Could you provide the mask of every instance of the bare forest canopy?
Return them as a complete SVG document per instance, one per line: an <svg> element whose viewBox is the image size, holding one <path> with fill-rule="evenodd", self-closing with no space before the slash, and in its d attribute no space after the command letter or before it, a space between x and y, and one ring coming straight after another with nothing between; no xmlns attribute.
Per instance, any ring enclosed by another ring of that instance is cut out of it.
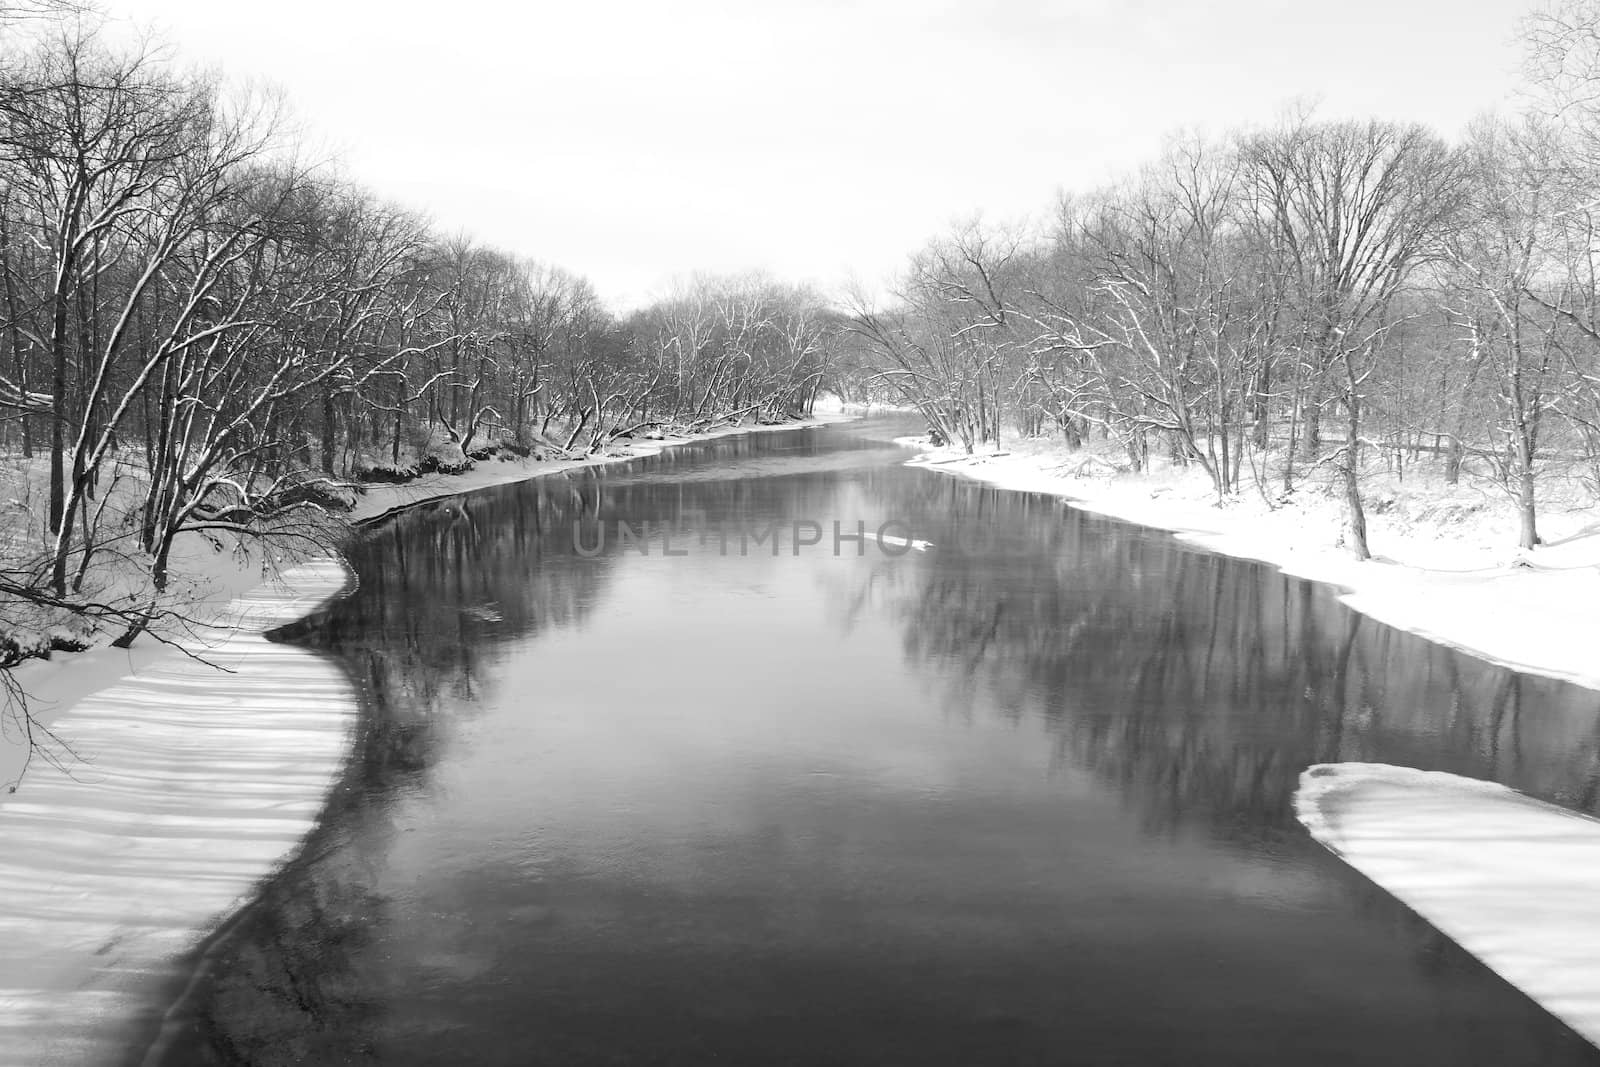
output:
<svg viewBox="0 0 1600 1067"><path fill-rule="evenodd" d="M228 546L253 537L328 543L361 487L508 455L586 456L630 436L808 414L820 392L913 405L940 439L971 451L1019 433L1108 450L1137 471L1155 454L1205 469L1220 501L1248 487L1275 503L1314 478L1344 497L1349 544L1366 556L1361 480L1375 457L1430 456L1450 478L1487 476L1506 489L1523 514L1522 544L1537 544L1537 489L1552 471L1600 488L1600 0L1575 0L1527 20L1528 107L1480 120L1456 144L1419 125L1297 117L1234 136L1174 138L1162 156L1111 188L1062 198L1044 227L962 226L917 254L891 304L834 307L813 291L757 277L698 280L651 307L621 317L604 307L584 278L434 228L324 167L306 165L273 102L144 54L106 48L69 4L0 5L0 445L7 491L0 495L0 667L112 626L127 640L182 602L173 588L173 550L186 536Z"/></svg>
<svg viewBox="0 0 1600 1067"><path fill-rule="evenodd" d="M860 380L921 410L937 438L966 451L999 443L1004 434L1060 434L1072 445L1108 445L1124 467L1142 470L1156 454L1206 471L1220 501L1248 486L1275 505L1313 477L1344 498L1346 542L1361 559L1368 555L1361 481L1374 462L1426 458L1452 483L1466 471L1502 486L1521 514L1521 546L1538 544L1536 502L1543 478L1577 482L1592 500L1600 488L1600 11L1594 0L1574 0L1526 19L1527 105L1515 114L1482 117L1454 144L1424 127L1385 121L1326 121L1300 114L1271 127L1222 137L1176 137L1160 157L1108 189L1062 198L1044 228L962 227L916 256L899 302L882 312L862 302L854 309L855 364L876 374Z"/></svg>
<svg viewBox="0 0 1600 1067"><path fill-rule="evenodd" d="M706 280L625 319L607 312L584 279L458 236L435 233L422 218L320 168L301 166L269 99L227 92L215 79L179 73L147 55L112 52L89 34L54 27L34 44L7 50L0 71L0 445L9 465L0 561L0 601L15 631L26 606L135 634L164 606L175 542L187 533L224 543L239 536L320 539L364 483L403 481L425 470L458 470L496 454L575 456L598 453L615 440L653 431L698 431L723 423L784 420L810 412L842 325L811 292L758 278ZM0 666L31 651L13 635ZM76 639L37 631L30 645Z"/></svg>

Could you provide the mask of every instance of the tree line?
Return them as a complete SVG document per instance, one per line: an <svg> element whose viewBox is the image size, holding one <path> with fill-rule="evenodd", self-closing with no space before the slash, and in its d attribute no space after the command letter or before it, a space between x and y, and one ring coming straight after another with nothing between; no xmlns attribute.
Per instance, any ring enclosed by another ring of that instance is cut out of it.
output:
<svg viewBox="0 0 1600 1067"><path fill-rule="evenodd" d="M498 453L586 456L637 434L808 414L827 374L841 322L812 291L758 277L695 279L670 298L623 317L608 311L582 276L434 228L416 211L387 202L326 166L307 165L272 97L233 91L217 77L183 72L146 51L118 52L89 32L55 25L0 54L0 449L11 463L6 543L0 546L0 597L12 628L0 666L28 654L25 615L42 611L35 646L53 618L119 624L130 641L163 607L179 538L318 537L364 482L400 482L429 469L458 470Z"/></svg>
<svg viewBox="0 0 1600 1067"><path fill-rule="evenodd" d="M1153 449L1208 475L1220 502L1252 485L1274 506L1314 478L1334 488L1344 502L1346 544L1360 559L1369 556L1362 481L1371 468L1431 460L1453 484L1466 468L1493 479L1516 505L1523 549L1538 545L1538 487L1563 478L1600 493L1600 188L1600 9L1593 0L1574 0L1531 16L1524 25L1531 105L1519 114L1483 116L1453 143L1421 125L1377 120L1323 120L1298 112L1272 126L1223 136L1178 135L1151 163L1106 189L1061 197L1045 226L963 225L917 254L890 307L857 300L851 324L856 387L916 406L937 439L970 451L1014 435L1058 434L1072 445L1105 441L1136 471L1148 467Z"/></svg>
<svg viewBox="0 0 1600 1067"><path fill-rule="evenodd" d="M275 102L138 52L121 52L52 15L44 1L0 11L0 449L9 464L0 593L11 628L0 666L32 650L61 616L121 626L126 641L169 606L173 547L183 538L320 537L362 485L463 468L497 454L589 456L635 434L806 414L822 389L913 405L940 440L974 451L1016 433L1112 448L1136 471L1158 454L1205 471L1220 501L1251 489L1275 506L1310 483L1331 485L1344 500L1349 547L1367 556L1363 483L1374 467L1436 462L1452 482L1468 470L1501 485L1520 513L1522 547L1538 544L1538 492L1559 477L1600 491L1600 131L1600 6L1569 0L1525 22L1531 105L1518 114L1484 117L1453 143L1417 124L1292 116L1267 129L1172 139L1160 157L1111 187L1061 198L1042 227L962 226L918 253L891 304L833 307L816 292L759 277L699 279L646 309L617 316L579 275L438 228L325 166L307 165ZM15 13L42 15L45 32L18 34Z"/></svg>

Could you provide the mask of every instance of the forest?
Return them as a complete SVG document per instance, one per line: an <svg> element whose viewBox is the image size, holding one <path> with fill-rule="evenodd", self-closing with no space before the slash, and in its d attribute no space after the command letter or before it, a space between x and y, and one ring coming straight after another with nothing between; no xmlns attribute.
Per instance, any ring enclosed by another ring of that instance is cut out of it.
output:
<svg viewBox="0 0 1600 1067"><path fill-rule="evenodd" d="M1421 125L1378 119L1325 119L1299 108L1266 128L1172 136L1159 156L1107 189L1061 195L1044 225L961 224L913 258L903 290L891 302L858 297L851 308L855 366L874 371L859 381L921 410L937 443L971 452L1045 434L1111 454L1118 470L1144 471L1152 456L1205 471L1221 504L1240 492L1257 493L1272 507L1312 484L1340 495L1344 542L1359 559L1369 557L1362 481L1371 471L1427 464L1454 485L1464 472L1497 486L1518 511L1521 548L1539 545L1538 500L1548 487L1594 499L1600 488L1600 114L1600 7L1578 0L1532 14L1523 25L1527 91L1516 112L1481 116L1453 141Z"/></svg>
<svg viewBox="0 0 1600 1067"><path fill-rule="evenodd" d="M757 276L695 279L656 304L620 317L604 307L583 277L431 226L419 212L383 201L327 165L307 164L273 96L230 89L219 78L182 73L151 51L120 53L79 28L52 25L23 48L13 39L0 68L0 448L5 458L0 590L9 631L0 638L0 667L110 628L126 644L158 616L182 610L168 594L174 545L185 536L203 537L220 550L241 538L320 542L337 536L337 520L363 486L464 469L500 456L582 458L636 435L699 431L726 423L783 421L809 412L825 376L841 322L813 292Z"/></svg>
<svg viewBox="0 0 1600 1067"><path fill-rule="evenodd" d="M1136 473L1157 459L1204 470L1220 503L1249 492L1274 505L1311 486L1343 500L1346 545L1368 556L1363 483L1372 470L1422 465L1491 482L1519 512L1521 547L1538 545L1541 492L1600 493L1600 79L1600 6L1576 0L1529 17L1523 26L1528 93L1516 111L1479 118L1458 139L1389 119L1324 118L1300 108L1265 128L1172 136L1159 156L1109 188L1062 194L1040 223L963 222L916 253L893 291L840 298L759 275L693 278L669 297L624 315L606 307L581 275L435 227L416 209L386 202L329 164L311 161L277 98L182 69L157 50L108 47L78 13L5 20L0 105L0 524L0 666L110 636L125 644L183 604L171 589L174 545L198 537L218 550L257 539L330 544L362 489L506 458L599 456L632 438L805 416L820 395L900 404L920 413L936 442L973 453L1040 436L1093 451Z"/></svg>

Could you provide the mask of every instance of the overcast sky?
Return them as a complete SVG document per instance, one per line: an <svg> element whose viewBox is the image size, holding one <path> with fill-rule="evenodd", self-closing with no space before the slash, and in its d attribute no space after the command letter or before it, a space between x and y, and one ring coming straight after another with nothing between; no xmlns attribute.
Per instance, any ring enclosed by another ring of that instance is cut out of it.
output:
<svg viewBox="0 0 1600 1067"><path fill-rule="evenodd" d="M1519 59L1514 37L1529 0L1208 0L1057 0L1040 4L1011 0L810 0L779 5L753 0L535 0L355 3L344 0L104 0L109 13L156 29L186 59L282 87L321 152L339 157L349 175L384 195L424 210L441 226L584 274L619 309L664 291L675 276L754 269L831 288L852 275L875 288L927 239L977 211L996 221L1044 213L1060 188L1089 189L1154 154L1164 135L1186 125L1218 130L1268 121L1295 100L1316 99L1324 116L1371 115L1426 122L1449 134L1511 93Z"/></svg>

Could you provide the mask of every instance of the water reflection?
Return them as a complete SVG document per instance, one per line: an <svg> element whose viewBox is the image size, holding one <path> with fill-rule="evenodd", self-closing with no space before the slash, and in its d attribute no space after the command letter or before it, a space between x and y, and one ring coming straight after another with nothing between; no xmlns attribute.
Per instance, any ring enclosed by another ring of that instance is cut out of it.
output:
<svg viewBox="0 0 1600 1067"><path fill-rule="evenodd" d="M1159 827L1202 819L1230 838L1299 832L1289 803L1301 771L1313 762L1386 761L1499 781L1543 798L1592 814L1600 778L1600 696L1561 682L1520 674L1379 624L1341 606L1328 587L1285 577L1270 567L1196 551L1163 534L1121 525L1119 536L1106 536L1108 524L1044 496L1000 492L947 478L931 487L889 477L866 491L889 512L913 513L942 547L935 565L889 568L858 580L845 612L859 614L869 593L902 623L908 657L947 668L946 702L957 707L989 706L1042 718L1063 747L1063 757L1113 783ZM1536 724L1525 721L1527 707L1539 708Z"/></svg>
<svg viewBox="0 0 1600 1067"><path fill-rule="evenodd" d="M1595 1062L1594 1051L1304 837L1287 804L1299 772L1312 761L1370 758L1496 779L1587 811L1595 805L1597 704L1593 693L1511 673L1361 620L1316 586L1191 550L1161 535L1089 518L1046 497L998 492L894 465L903 456L865 435L835 431L737 439L421 507L378 529L357 550L362 589L314 637L347 662L371 701L357 761L306 858L280 878L218 957L171 1063L886 1063ZM762 523L906 520L935 547L894 557L864 546L740 556L693 544L684 558L609 546L586 559L572 537L611 523Z"/></svg>
<svg viewBox="0 0 1600 1067"><path fill-rule="evenodd" d="M369 703L355 757L318 831L289 875L274 880L214 966L192 1028L168 1062L276 1064L359 1062L376 1055L376 1036L387 1018L386 967L365 952L381 939L390 911L390 895L379 888L386 857L396 845L395 799L429 792L428 773L447 734L472 717L494 678L489 668L508 642L578 623L600 598L609 572L602 560L572 569L565 534L577 519L593 512L598 480L593 472L578 472L510 490L482 492L418 506L385 523L354 545L350 562L362 580L359 594L337 606L314 639L344 660Z"/></svg>

